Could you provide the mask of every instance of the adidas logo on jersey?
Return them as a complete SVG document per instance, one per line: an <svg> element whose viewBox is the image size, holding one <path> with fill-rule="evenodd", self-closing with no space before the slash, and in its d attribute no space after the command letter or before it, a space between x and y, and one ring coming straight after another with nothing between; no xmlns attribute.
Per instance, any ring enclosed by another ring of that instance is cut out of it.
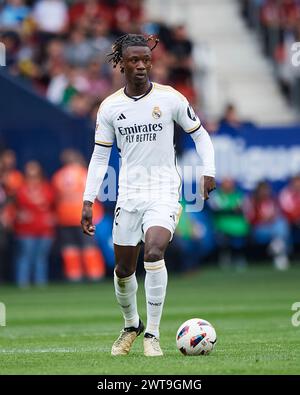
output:
<svg viewBox="0 0 300 395"><path fill-rule="evenodd" d="M121 115L117 118L118 122L119 120L123 120L127 118L125 116L122 112Z"/></svg>

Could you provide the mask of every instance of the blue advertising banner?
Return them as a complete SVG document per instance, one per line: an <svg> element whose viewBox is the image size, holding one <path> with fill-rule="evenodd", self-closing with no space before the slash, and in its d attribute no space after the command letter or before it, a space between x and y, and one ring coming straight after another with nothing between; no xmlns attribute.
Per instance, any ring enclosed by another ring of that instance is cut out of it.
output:
<svg viewBox="0 0 300 395"><path fill-rule="evenodd" d="M272 182L275 188L281 187L292 176L300 172L300 126L296 127L264 128L249 127L236 131L230 129L221 131L211 136L215 150L216 166L216 177L218 181L228 177L236 180L243 189L252 189L259 180L267 180ZM180 166L193 165L202 163L195 150L193 141L188 135L183 139L184 147L184 151L180 161ZM185 179L185 182L196 181L193 179L189 180Z"/></svg>

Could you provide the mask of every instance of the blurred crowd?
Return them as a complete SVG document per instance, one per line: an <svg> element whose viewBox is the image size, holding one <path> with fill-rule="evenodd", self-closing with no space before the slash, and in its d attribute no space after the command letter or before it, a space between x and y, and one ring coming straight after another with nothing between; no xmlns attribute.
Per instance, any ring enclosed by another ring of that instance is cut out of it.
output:
<svg viewBox="0 0 300 395"><path fill-rule="evenodd" d="M80 226L82 199L87 171L87 167L80 153L72 149L65 149L61 155L61 168L54 173L50 180L46 178L39 162L33 160L26 163L23 172L17 170L15 153L11 150L2 151L0 160L0 281L10 281L25 289L32 283L41 286L46 285L50 279L64 279L70 281L97 281L112 273L114 265L114 257L111 233L113 221L113 210L97 201L94 206L94 219L96 226L95 239L83 234ZM202 261L217 260L221 267L233 265L238 269L244 269L249 261L271 259L275 268L279 270L286 270L289 266L290 258L300 249L300 175L296 175L279 193L274 193L268 182L260 182L252 193L244 194L231 179L225 179L211 195L203 211L191 213L183 210L174 238L168 250L170 271L191 272L198 269ZM187 203L182 201L183 207Z"/></svg>
<svg viewBox="0 0 300 395"><path fill-rule="evenodd" d="M292 58L295 55L299 63L299 56L294 52L300 49L299 45L293 49L293 44L300 41L300 0L240 0L242 13L251 28L255 29L262 44L263 53L273 62L275 72L282 91L299 112L300 112L300 66L293 65Z"/></svg>
<svg viewBox="0 0 300 395"><path fill-rule="evenodd" d="M50 255L54 248L60 254L53 259L59 259L59 264L63 263L62 276L71 281L79 281L85 278L92 280L98 280L104 277L106 273L106 263L102 251L105 251L105 246L99 247L93 238L83 235L80 226L83 193L87 171L86 165L80 153L71 149L66 149L61 155L62 166L53 176L50 181L46 178L39 162L33 160L26 162L23 173L16 169L16 157L13 151L5 149L0 158L0 279L9 279L15 282L19 287L27 287L32 281L36 284L41 286L48 283ZM95 220L98 224L105 217L102 205L97 202L94 207ZM103 234L107 243L111 239Z"/></svg>
<svg viewBox="0 0 300 395"><path fill-rule="evenodd" d="M147 19L144 11L143 0L71 0L67 1L59 0L0 0L0 41L6 45L6 63L10 73L55 104L78 117L90 117L94 120L100 103L105 97L123 85L123 77L119 72L106 63L106 55L111 52L111 45L117 37L128 32L159 35L160 43L153 53L154 61L153 78L156 82L170 84L184 94L192 104L196 104L197 96L193 83L193 68L192 53L193 45L183 25L169 27L162 23L155 23Z"/></svg>
<svg viewBox="0 0 300 395"><path fill-rule="evenodd" d="M233 267L238 270L244 270L250 262L272 261L274 268L278 270L288 270L291 258L298 256L300 251L300 174L293 177L287 185L280 191L273 191L271 184L265 181L259 182L254 190L249 192L242 191L232 179L224 179L210 196L203 211L189 213L183 209L175 235L172 255L179 265L178 269L184 271L193 271L198 268L200 263L208 260L217 261L221 268ZM185 206L184 200L181 205Z"/></svg>

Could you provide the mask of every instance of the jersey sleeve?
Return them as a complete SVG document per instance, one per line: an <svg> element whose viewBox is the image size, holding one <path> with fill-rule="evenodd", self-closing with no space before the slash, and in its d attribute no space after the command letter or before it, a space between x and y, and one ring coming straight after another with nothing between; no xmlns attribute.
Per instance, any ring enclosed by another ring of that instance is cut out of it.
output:
<svg viewBox="0 0 300 395"><path fill-rule="evenodd" d="M199 118L195 113L192 107L186 98L178 92L176 92L175 109L174 119L183 129L186 133L190 134L200 129L201 126L201 122Z"/></svg>
<svg viewBox="0 0 300 395"><path fill-rule="evenodd" d="M97 114L97 118L95 134L95 144L101 146L108 147L112 147L114 142L115 137L115 133L113 125L108 114L108 111L106 107L102 106L100 106L100 107Z"/></svg>

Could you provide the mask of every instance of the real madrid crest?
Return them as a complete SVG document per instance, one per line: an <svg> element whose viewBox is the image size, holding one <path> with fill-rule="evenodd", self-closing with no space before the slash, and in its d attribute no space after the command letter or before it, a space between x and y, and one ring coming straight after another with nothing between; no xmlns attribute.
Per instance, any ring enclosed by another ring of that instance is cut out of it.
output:
<svg viewBox="0 0 300 395"><path fill-rule="evenodd" d="M152 114L153 118L158 119L161 117L162 113L159 107L157 106L158 107L154 107L153 110Z"/></svg>

